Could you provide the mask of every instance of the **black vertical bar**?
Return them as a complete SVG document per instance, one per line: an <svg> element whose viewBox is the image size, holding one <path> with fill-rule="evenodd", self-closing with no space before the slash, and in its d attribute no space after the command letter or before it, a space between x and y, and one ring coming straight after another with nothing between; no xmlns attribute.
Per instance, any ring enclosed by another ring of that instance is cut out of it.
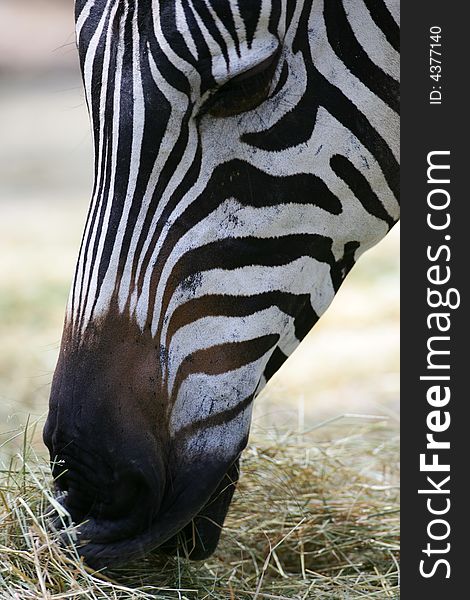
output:
<svg viewBox="0 0 470 600"><path fill-rule="evenodd" d="M402 75L402 293L402 578L401 582L402 598L406 600L460 599L468 596L470 517L470 431L469 394L466 384L466 373L470 372L468 340L470 333L470 315L468 311L469 282L470 197L467 180L470 169L470 103L468 99L470 25L468 3L430 0L423 2L409 0L402 3L401 25ZM449 165L450 169L433 169L427 177L428 160L436 164ZM441 305L433 308L430 304L439 304L439 292L454 308ZM430 354L429 345L432 350L449 350L450 354ZM444 446L434 448L427 435ZM425 456L420 469L420 454Z"/></svg>

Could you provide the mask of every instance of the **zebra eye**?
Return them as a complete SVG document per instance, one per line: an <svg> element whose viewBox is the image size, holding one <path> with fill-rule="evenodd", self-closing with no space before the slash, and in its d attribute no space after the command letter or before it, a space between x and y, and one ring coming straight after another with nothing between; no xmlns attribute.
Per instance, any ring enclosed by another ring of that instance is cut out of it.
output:
<svg viewBox="0 0 470 600"><path fill-rule="evenodd" d="M276 53L249 70L237 75L215 91L202 106L198 116L208 113L215 117L226 117L235 115L252 110L264 102L268 96L272 79L276 68L279 56L279 52Z"/></svg>

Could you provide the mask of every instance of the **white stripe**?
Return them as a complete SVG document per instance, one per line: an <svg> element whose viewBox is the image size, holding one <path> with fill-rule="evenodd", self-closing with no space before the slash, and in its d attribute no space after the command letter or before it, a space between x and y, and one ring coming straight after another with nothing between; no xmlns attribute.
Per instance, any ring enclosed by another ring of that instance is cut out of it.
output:
<svg viewBox="0 0 470 600"><path fill-rule="evenodd" d="M209 464L213 461L230 461L235 459L240 449L240 445L242 441L248 434L251 420L253 402L233 419L228 422L209 428L207 426L203 427L197 431L188 439L183 440L181 446L181 454L184 458L185 466L188 467L193 461L196 468L200 468L200 465L204 463L207 457Z"/></svg>
<svg viewBox="0 0 470 600"><path fill-rule="evenodd" d="M343 0L344 8L349 22L356 38L370 59L386 73L398 81L400 74L400 56L388 42L383 32L377 27L364 3L357 0Z"/></svg>
<svg viewBox="0 0 470 600"><path fill-rule="evenodd" d="M78 42L84 25L90 14L92 8L97 0L88 0L84 6L83 6L82 10L76 20L76 28L75 26L76 34L76 38Z"/></svg>
<svg viewBox="0 0 470 600"><path fill-rule="evenodd" d="M137 264L136 278L139 278L143 259L150 244L158 220L166 204L174 190L186 174L188 168L192 163L196 149L195 135L189 137L188 143L185 151L186 155L179 164L166 188L165 193L159 198L157 208L153 217L151 225L139 257L136 257L135 252L149 208L150 203L153 198L160 174L176 144L181 132L183 119L188 110L189 104L186 95L169 86L157 67L152 56L149 55L150 68L156 85L168 101L170 108L170 115L168 121L152 171L146 191L142 200L141 206L133 232L122 280L119 291L119 299L121 306L128 300L131 286L130 276L133 264ZM131 313L134 312L137 299L135 295L131 302ZM195 127L191 130L196 134Z"/></svg>
<svg viewBox="0 0 470 600"><path fill-rule="evenodd" d="M238 369L218 375L209 375L202 373L192 374L182 383L172 410L169 426L171 435L175 435L184 427L193 423L233 408L240 402L255 392L258 383L259 373L263 371L271 351L256 361Z"/></svg>
<svg viewBox="0 0 470 600"><path fill-rule="evenodd" d="M117 49L115 85L113 92L113 114L114 114L112 135L113 145L111 155L111 174L116 173L117 167L117 155L119 142L121 85L124 48L123 44L119 44ZM99 269L107 231L115 188L115 177L111 176L111 178L106 210L103 222L102 234L99 241L93 279L93 292L89 292L94 299L96 293L97 279ZM114 288L114 281L105 279L96 304L95 315L102 314L107 307ZM124 30L125 15L120 19L120 32Z"/></svg>
<svg viewBox="0 0 470 600"><path fill-rule="evenodd" d="M223 39L228 49L234 46L235 43L227 28L225 26L224 22L218 17L209 0L204 0L206 7L212 18L219 33Z"/></svg>
<svg viewBox="0 0 470 600"><path fill-rule="evenodd" d="M124 205L107 271L104 279L103 288L96 308L95 315L101 314L106 310L109 299L107 290L112 288L116 280L119 257L131 207L134 196L139 171L140 159L145 121L145 105L140 68L140 37L137 24L138 0L136 0L133 19L133 28L132 33L133 41L132 45L133 61L133 130L130 163L130 170ZM122 304L119 309L123 310Z"/></svg>
<svg viewBox="0 0 470 600"><path fill-rule="evenodd" d="M277 32L280 40L284 40L285 35L287 26L287 21L286 23L287 15L287 0L280 0L281 7L278 25Z"/></svg>
<svg viewBox="0 0 470 600"><path fill-rule="evenodd" d="M83 283L89 284L88 299L83 308L84 328L89 320L93 304L96 297L97 287L97 277L107 226L109 219L111 206L112 202L115 179L112 175L109 196L106 202L102 231L96 242L98 232L99 220L99 216L104 198L100 194L97 207L97 212L89 248L90 256L97 243L97 253L92 273L91 269L91 261L88 262L83 276ZM103 61L103 75L100 99L100 115L104 115L106 106L108 87L108 80L110 69L110 56L113 45L113 29L110 25L107 35L105 50ZM114 139L115 146L112 151L111 168L111 172L115 174L116 164L117 143ZM104 145L104 125L106 120L102 117L101 122L101 129L100 142L102 148ZM111 10L110 19L111 24L116 16L118 6L116 3ZM103 167L103 174L107 171L108 153L106 153L105 163ZM114 135L117 135L116 118L113 124ZM113 99L116 103L116 92ZM118 79L120 75L118 68Z"/></svg>
<svg viewBox="0 0 470 600"><path fill-rule="evenodd" d="M95 182L95 193L91 201L90 216L86 226L83 239L84 243L78 261L76 276L74 283L75 293L77 300L85 281L82 275L89 257L85 253L86 242L90 234L90 230L93 224L91 216L96 203L101 181L100 168L102 160L103 140L103 130L104 124L103 119L100 125L100 137L96 139L93 123L94 117L92 99L91 95L93 66L96 56L97 48L103 32L107 15L107 11L104 11L97 28L92 38L87 49L84 65L84 83L88 106L90 113L92 141L95 151L95 168L99 180ZM78 312L82 308L78 306L77 308ZM105 79L108 75L104 73Z"/></svg>
<svg viewBox="0 0 470 600"><path fill-rule="evenodd" d="M182 4L182 0L175 0L175 7L176 25L177 29L181 34L189 52L190 52L196 60L198 56L197 49L195 44L193 35L191 31L187 22L185 13Z"/></svg>
<svg viewBox="0 0 470 600"><path fill-rule="evenodd" d="M193 89L199 89L200 77L195 68L189 63L176 54L168 43L163 31L160 16L161 5L159 3L152 8L153 24L154 30L153 34L159 45L162 51L173 66L180 71L191 81L195 83Z"/></svg>
<svg viewBox="0 0 470 600"><path fill-rule="evenodd" d="M155 334L160 316L160 304L170 275L176 263L188 252L209 243L231 238L241 238L251 236L261 239L276 238L282 230L283 235L302 234L318 234L334 239L337 260L342 256L344 247L347 242L368 239L371 230L384 235L388 229L386 224L368 213L350 192L350 197L343 207L343 212L339 215L333 215L316 206L309 205L285 204L260 208L246 207L234 200L227 200L179 239L173 247L171 253L166 259L157 290L156 301L156 312L152 326L152 333ZM245 293L249 293L249 287L245 286ZM347 193L347 189L341 193Z"/></svg>
<svg viewBox="0 0 470 600"><path fill-rule="evenodd" d="M282 176L295 175L299 173L310 173L320 178L343 204L350 201L351 193L345 186L344 182L335 175L330 166L330 158L336 154L341 154L347 157L363 175L368 181L387 211L393 218L397 219L399 215L399 205L393 193L387 183L380 166L371 152L346 128L323 108L319 107L316 123L311 138L304 144L300 148L296 146L275 152L253 149L247 145L242 147L245 153L239 152L237 157L250 163L272 176ZM364 217L368 218L357 204L359 213L354 220L357 221ZM374 231L367 232L362 228L364 242L370 234L375 235ZM350 226L349 222L344 222L344 226ZM209 143L203 140L204 145Z"/></svg>
<svg viewBox="0 0 470 600"><path fill-rule="evenodd" d="M375 94L348 70L344 64L335 54L328 41L323 12L323 2L315 2L310 17L309 26L311 30L309 41L311 52L311 60L320 73L333 85L343 92L346 97L365 115L372 126L386 142L394 155L398 160L399 154L399 140L397 134L399 127L399 116Z"/></svg>
<svg viewBox="0 0 470 600"><path fill-rule="evenodd" d="M284 313L276 305L243 317L208 316L198 319L182 327L173 335L168 349L169 355L169 366L168 391L171 396L177 371L184 359L194 352L222 344L242 342L282 331L293 322L292 318Z"/></svg>
<svg viewBox="0 0 470 600"><path fill-rule="evenodd" d="M392 16L397 24L400 25L400 0L384 0L384 3L387 7Z"/></svg>
<svg viewBox="0 0 470 600"><path fill-rule="evenodd" d="M264 266L246 266L228 271L220 268L202 272L198 281L198 287L193 290L188 289L187 282L183 280L176 289L170 301L166 315L171 316L176 308L194 298L200 298L206 295L215 295L220 294L232 296L240 296L253 295L276 291L294 294L310 294L312 308L319 316L325 311L335 294L330 275L330 266L310 257L304 256L285 265L272 267ZM168 325L166 321L161 337L164 339Z"/></svg>

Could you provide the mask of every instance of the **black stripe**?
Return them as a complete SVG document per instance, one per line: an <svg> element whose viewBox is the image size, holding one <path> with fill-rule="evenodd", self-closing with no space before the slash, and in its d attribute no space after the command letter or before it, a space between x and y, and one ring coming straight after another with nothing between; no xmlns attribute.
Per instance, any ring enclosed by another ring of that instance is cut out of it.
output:
<svg viewBox="0 0 470 600"><path fill-rule="evenodd" d="M292 203L317 206L335 215L341 214L342 204L319 177L309 174L300 174L283 177L272 176L243 161L234 160L216 167L204 191L199 198L195 199L167 233L161 252L162 257L170 252L176 241L219 206L226 198L234 198L243 205L258 208ZM154 245L173 208L173 203L169 203L162 215L146 256L138 283L139 295L142 291L145 277ZM160 263L154 271L153 279L158 278L164 266ZM181 197L178 190L175 194L175 203Z"/></svg>
<svg viewBox="0 0 470 600"><path fill-rule="evenodd" d="M172 271L171 279L175 279L178 283L191 276L206 270L220 268L231 270L251 265L268 266L281 266L286 265L299 258L306 256L331 265L335 262L331 248L333 239L316 234L295 234L269 238L246 237L238 238L227 238L209 243L191 250L181 256Z"/></svg>
<svg viewBox="0 0 470 600"><path fill-rule="evenodd" d="M386 222L390 229L396 221L391 217L363 174L359 171L349 159L342 155L336 154L330 160L330 165L335 174L342 179L367 211L374 216Z"/></svg>
<svg viewBox="0 0 470 600"><path fill-rule="evenodd" d="M186 45L183 35L178 30L176 22L176 3L172 1L170 2L163 2L153 3L153 8L141 8L150 12L156 11L155 4L157 4L159 13L160 21L162 25L161 29L166 41L170 46L175 54L191 65L195 65L196 61ZM149 40L153 40L158 44L155 35L150 35ZM183 2L183 9L186 9L184 0ZM190 24L190 30L193 30ZM159 66L160 62L156 61Z"/></svg>
<svg viewBox="0 0 470 600"><path fill-rule="evenodd" d="M309 295L305 300L305 301L299 313L294 322L294 326L295 334L296 338L300 341L306 336L319 319L311 304L311 299Z"/></svg>
<svg viewBox="0 0 470 600"><path fill-rule="evenodd" d="M217 24L214 20L209 10L204 2L193 3L193 9L196 10L199 16L208 30L208 32L219 46L224 57L227 67L228 67L230 61L229 60L228 49L224 39L221 34L221 33L217 27Z"/></svg>
<svg viewBox="0 0 470 600"><path fill-rule="evenodd" d="M196 420L182 427L177 433L178 439L190 437L200 430L208 430L207 429L222 425L227 425L242 413L246 409L249 407L253 400L253 395L251 395L238 402L235 406L203 419Z"/></svg>
<svg viewBox="0 0 470 600"><path fill-rule="evenodd" d="M343 124L369 151L378 162L388 184L398 202L400 190L399 165L387 143L371 125L363 113L337 88L333 85L319 72L315 70L314 79L314 84L326 110Z"/></svg>
<svg viewBox="0 0 470 600"><path fill-rule="evenodd" d="M245 23L247 44L249 49L251 47L261 12L261 0L237 0L238 5L241 17Z"/></svg>
<svg viewBox="0 0 470 600"><path fill-rule="evenodd" d="M331 250L332 242L331 238L313 234L299 234L263 239L251 237L239 238L227 238L193 249L182 255L174 267L169 278L162 301L161 312L161 319L165 313L172 295L180 283L197 288L200 273L204 271L219 268L227 270L232 270L250 265L265 266L284 266L302 257L309 257L328 264L332 267L337 263ZM159 277L158 273L153 273L150 288L150 298L155 298ZM153 310L149 309L149 315L153 315Z"/></svg>
<svg viewBox="0 0 470 600"><path fill-rule="evenodd" d="M108 147L105 131L103 133L103 150L101 166L98 161L98 150L101 142L100 133L100 93L98 92L93 96L90 116L94 135L94 149L95 153L94 170L94 193L100 194L100 187L104 185L106 170L106 158ZM92 67L91 88L94 90L101 90L101 86L108 29L110 25L111 7L106 17L105 25L97 46ZM87 297L89 286L89 282L84 281L84 275L86 266L89 256L89 250L95 222L98 217L99 207L99 202L96 202L89 213L90 221L90 228L87 236L83 238L83 262L81 272L81 283L78 295L78 306L84 308L84 302ZM78 326L83 322L83 312L78 321ZM94 257L91 256L92 264L94 264ZM97 171L100 166L100 172Z"/></svg>
<svg viewBox="0 0 470 600"><path fill-rule="evenodd" d="M254 147L268 151L281 151L285 149L307 143L310 139L315 128L320 97L307 68L307 76L306 88L294 106L288 106L289 110L274 125L262 131L242 134L241 141ZM278 94L275 99L273 93L273 101L281 105L285 100L282 94Z"/></svg>
<svg viewBox="0 0 470 600"><path fill-rule="evenodd" d="M172 313L167 332L167 344L176 331L186 325L207 316L245 317L275 306L285 314L294 317L299 313L299 307L311 298L309 294L295 294L278 291L271 291L258 294L241 296L223 295L207 295L192 299L178 306Z"/></svg>
<svg viewBox="0 0 470 600"><path fill-rule="evenodd" d="M278 38L278 29L280 20L282 13L282 7L281 0L271 0L271 9L268 28L269 32Z"/></svg>
<svg viewBox="0 0 470 600"><path fill-rule="evenodd" d="M235 370L252 363L260 359L272 348L276 345L279 339L279 334L269 334L252 339L239 342L230 342L195 351L195 352L185 357L178 369L175 379L171 397L172 405L175 401L180 387L182 383L189 375L198 373L210 375L220 375Z"/></svg>
<svg viewBox="0 0 470 600"><path fill-rule="evenodd" d="M106 108L104 116L104 130L105 150L103 154L103 166L105 173L101 180L98 195L101 201L101 208L98 216L95 212L94 224L97 216L98 220L96 224L97 232L91 258L91 264L90 273L92 273L96 261L97 251L103 232L103 223L107 207L111 202L110 214L104 241L103 254L100 260L98 272L97 288L92 309L95 308L101 286L108 267L118 227L124 208L124 200L126 193L130 174L132 150L134 110L135 104L133 90L133 11L130 9L124 31L124 45L125 49L122 59L122 84L118 92L120 96L120 111L118 116L114 114L115 69L117 53L117 46L116 39L112 40L111 59L110 67L111 79L107 88ZM119 128L116 171L112 173L113 123L118 118ZM85 301L88 297L91 281L91 276L87 283ZM114 184L114 194L112 199L109 195L112 180ZM98 149L95 148L96 162Z"/></svg>
<svg viewBox="0 0 470 600"><path fill-rule="evenodd" d="M277 83L275 88L269 97L270 99L275 97L282 89L286 83L288 79L289 75L289 66L287 62L288 61L284 61L282 67L278 82Z"/></svg>
<svg viewBox="0 0 470 600"><path fill-rule="evenodd" d="M143 55L141 61L141 72L144 98L145 124L139 158L139 167L135 192L131 202L119 258L119 268L118 281L119 283L127 259L127 255L135 229L142 204L160 149L162 140L164 136L171 109L170 104L163 94L157 88L151 74L150 65ZM117 220L109 237L109 247L112 248L119 221ZM118 191L121 195L120 203L124 205L124 196L127 185ZM151 216L153 212L150 208L145 216ZM120 220L122 211L118 211Z"/></svg>
<svg viewBox="0 0 470 600"><path fill-rule="evenodd" d="M399 112L399 84L372 61L357 40L349 23L341 0L329 0L324 3L324 14L328 40L336 54L352 73L357 77L375 94L397 113Z"/></svg>
<svg viewBox="0 0 470 600"><path fill-rule="evenodd" d="M298 0L286 0L286 31L288 30L291 24L293 16L294 16L296 7L298 3ZM311 0L305 0L304 4L304 8L311 9Z"/></svg>
<svg viewBox="0 0 470 600"><path fill-rule="evenodd" d="M105 150L103 154L105 161L105 173L100 185L99 196L101 200L101 207L97 225L97 235L93 249L90 273L94 270L98 248L103 232L104 217L109 203L113 203L110 213L110 221L105 233L105 237L103 245L103 253L100 259L97 280L97 288L92 309L96 306L102 281L107 269L112 248L112 242L115 238L117 227L116 218L115 199L109 197L110 189L113 178L115 183L118 181L118 174L112 172L112 153L114 141L113 136L113 127L115 119L119 119L120 115L114 115L114 94L116 83L117 45L112 39L111 43L108 86L106 92L106 103L103 117L104 121L103 133L105 141ZM89 279L86 299L88 298L90 281Z"/></svg>
<svg viewBox="0 0 470 600"><path fill-rule="evenodd" d="M172 87L176 90L184 94L189 98L191 94L191 86L186 76L172 63L170 61L165 53L162 49L158 40L154 35L149 35L147 41L149 49L148 53L153 57L154 61L162 75L163 78L167 81L168 85ZM184 60L195 67L196 62L188 50L184 55ZM175 53L177 53L174 48Z"/></svg>
<svg viewBox="0 0 470 600"><path fill-rule="evenodd" d="M154 219L156 211L161 200L161 196L174 173L175 165L180 163L187 146L191 125L191 114L189 110L182 122L179 137L158 177L158 181L153 196L146 214L141 233L136 248L136 256L140 256L144 245L148 240L150 228ZM154 232L142 261L142 265L139 278L136 285L141 294L147 270L154 251L155 245L167 223L170 216L182 198L196 182L199 176L202 159L202 150L200 144L198 143L194 159L188 167L183 179L167 202L156 224ZM135 282L137 264L134 262L131 280Z"/></svg>
<svg viewBox="0 0 470 600"><path fill-rule="evenodd" d="M381 0L363 0L368 9L373 20L377 26L384 34L387 40L394 49L398 52L400 51L400 31L398 26L385 3Z"/></svg>
<svg viewBox="0 0 470 600"><path fill-rule="evenodd" d="M194 64L195 69L201 77L200 92L201 96L208 90L216 87L216 83L212 73L212 61L207 59L211 54L205 36L201 31L193 12L196 8L189 4L188 0L183 0L182 3L190 33L186 34L192 36L197 52L197 62L191 59L190 64ZM175 52L177 48L173 48L174 42L172 40L171 45ZM174 26L176 31L176 23Z"/></svg>
<svg viewBox="0 0 470 600"><path fill-rule="evenodd" d="M229 33L235 45L236 51L240 57L240 50L239 39L236 28L233 16L232 9L232 4L231 0L219 0L211 3L212 8Z"/></svg>
<svg viewBox="0 0 470 600"><path fill-rule="evenodd" d="M264 370L263 374L267 382L275 374L288 358L277 346L273 352Z"/></svg>
<svg viewBox="0 0 470 600"><path fill-rule="evenodd" d="M335 293L338 291L346 276L355 264L356 258L355 253L360 247L360 243L356 241L349 241L344 246L343 256L331 270L331 277Z"/></svg>

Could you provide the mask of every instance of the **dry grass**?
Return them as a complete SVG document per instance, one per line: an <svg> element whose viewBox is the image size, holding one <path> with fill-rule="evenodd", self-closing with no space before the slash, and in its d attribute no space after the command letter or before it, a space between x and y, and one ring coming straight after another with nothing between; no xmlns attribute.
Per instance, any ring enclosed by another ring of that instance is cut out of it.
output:
<svg viewBox="0 0 470 600"><path fill-rule="evenodd" d="M74 552L61 550L47 528L47 515L53 501L48 464L33 453L25 433L22 449L2 471L0 489L0 598L5 599L118 599L131 598L244 600L398 598L398 536L397 441L395 433L384 419L341 418L338 422L301 434L257 434L244 455L241 480L216 554L203 564L152 556L105 575L88 570Z"/></svg>

